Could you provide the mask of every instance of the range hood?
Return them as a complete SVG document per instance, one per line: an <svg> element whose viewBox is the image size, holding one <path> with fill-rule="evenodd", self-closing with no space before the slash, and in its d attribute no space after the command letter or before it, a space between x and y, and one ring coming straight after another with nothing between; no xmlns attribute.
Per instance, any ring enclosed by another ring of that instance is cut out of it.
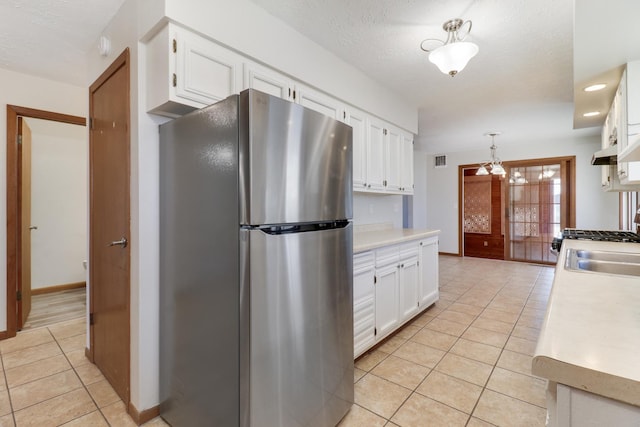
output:
<svg viewBox="0 0 640 427"><path fill-rule="evenodd" d="M617 145L612 145L607 148L596 152L593 154L591 162L592 165L612 165L617 164Z"/></svg>

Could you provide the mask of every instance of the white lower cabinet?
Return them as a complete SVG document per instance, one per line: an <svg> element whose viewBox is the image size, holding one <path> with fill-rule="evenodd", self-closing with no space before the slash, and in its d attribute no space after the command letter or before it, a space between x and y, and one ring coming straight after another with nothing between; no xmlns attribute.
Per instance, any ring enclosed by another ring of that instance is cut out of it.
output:
<svg viewBox="0 0 640 427"><path fill-rule="evenodd" d="M373 250L354 254L354 357L358 357L432 304L438 300L438 236L421 240L413 240L403 244L386 246Z"/></svg>
<svg viewBox="0 0 640 427"><path fill-rule="evenodd" d="M375 260L373 251L366 252L354 255L354 278L353 282L354 318L354 358L358 356L375 343L375 291L374 287L375 267Z"/></svg>
<svg viewBox="0 0 640 427"><path fill-rule="evenodd" d="M400 255L399 282L401 283L400 290L400 321L407 320L414 316L419 310L418 290L419 284L419 248L415 242L402 245Z"/></svg>
<svg viewBox="0 0 640 427"><path fill-rule="evenodd" d="M547 426L552 427L606 426L627 427L637 427L640 423L640 407L635 406L561 384L549 382L547 390Z"/></svg>
<svg viewBox="0 0 640 427"><path fill-rule="evenodd" d="M375 311L376 329L376 338L379 339L387 335L396 328L399 322L399 267L399 249L396 245L376 250L375 290L376 307Z"/></svg>
<svg viewBox="0 0 640 427"><path fill-rule="evenodd" d="M439 299L439 283L438 254L439 250L438 245L438 237L431 237L420 241L419 246L419 265L420 269L419 286L419 297L418 299L420 308L428 307Z"/></svg>

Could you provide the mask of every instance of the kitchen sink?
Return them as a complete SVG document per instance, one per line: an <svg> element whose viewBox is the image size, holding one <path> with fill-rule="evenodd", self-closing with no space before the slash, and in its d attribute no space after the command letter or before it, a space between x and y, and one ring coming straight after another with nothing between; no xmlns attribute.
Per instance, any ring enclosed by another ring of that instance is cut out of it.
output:
<svg viewBox="0 0 640 427"><path fill-rule="evenodd" d="M576 249L568 249L565 266L568 270L608 274L632 276L640 277L640 254L605 251L592 251Z"/></svg>

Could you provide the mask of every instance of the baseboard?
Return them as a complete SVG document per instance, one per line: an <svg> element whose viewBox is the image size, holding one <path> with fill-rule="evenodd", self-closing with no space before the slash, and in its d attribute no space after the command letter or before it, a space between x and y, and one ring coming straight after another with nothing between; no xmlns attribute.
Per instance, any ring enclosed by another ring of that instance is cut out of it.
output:
<svg viewBox="0 0 640 427"><path fill-rule="evenodd" d="M439 252L439 255L450 256L460 257L460 254L456 253L443 252Z"/></svg>
<svg viewBox="0 0 640 427"><path fill-rule="evenodd" d="M73 289L83 288L86 287L86 282L82 281L84 282L79 282L57 285L47 287L32 289L31 292L32 295L38 295Z"/></svg>
<svg viewBox="0 0 640 427"><path fill-rule="evenodd" d="M85 357L92 363L94 363L93 354L93 352L89 349L91 348L85 347Z"/></svg>
<svg viewBox="0 0 640 427"><path fill-rule="evenodd" d="M130 416L137 425L143 424L151 420L156 417L160 414L159 406L157 406L144 410L140 412L130 401L128 407L128 412Z"/></svg>
<svg viewBox="0 0 640 427"><path fill-rule="evenodd" d="M3 340L12 337L11 335L10 337L8 331L5 330L0 332L0 340ZM13 336L15 336L14 334Z"/></svg>

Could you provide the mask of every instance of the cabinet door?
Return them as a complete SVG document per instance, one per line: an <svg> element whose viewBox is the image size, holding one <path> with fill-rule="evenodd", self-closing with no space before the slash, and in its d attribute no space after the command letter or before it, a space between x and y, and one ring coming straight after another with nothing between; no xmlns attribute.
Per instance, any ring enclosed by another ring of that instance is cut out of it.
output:
<svg viewBox="0 0 640 427"><path fill-rule="evenodd" d="M385 189L389 191L400 191L401 183L400 162L401 164L402 137L400 132L397 128L389 127L385 131L386 135L385 178Z"/></svg>
<svg viewBox="0 0 640 427"><path fill-rule="evenodd" d="M398 265L394 263L376 270L375 301L375 316L377 332L376 339L381 339L394 329L399 322L398 314L399 294L399 270Z"/></svg>
<svg viewBox="0 0 640 427"><path fill-rule="evenodd" d="M333 118L344 122L346 118L346 114L343 106L335 99L303 85L297 84L295 91L295 102L308 108L326 115Z"/></svg>
<svg viewBox="0 0 640 427"><path fill-rule="evenodd" d="M384 126L382 122L371 117L368 122L367 131L367 188L371 190L376 190L380 191L385 189L384 185L385 151L385 143Z"/></svg>
<svg viewBox="0 0 640 427"><path fill-rule="evenodd" d="M354 303L354 358L359 356L372 346L375 342L375 299L374 278L375 274L374 257L372 252L367 252L354 255L354 279L353 283L354 289L353 293Z"/></svg>
<svg viewBox="0 0 640 427"><path fill-rule="evenodd" d="M424 308L436 302L439 298L439 289L438 282L439 278L438 269L438 238L434 237L420 241L420 254L419 261L420 265L419 292L419 304L420 308Z"/></svg>
<svg viewBox="0 0 640 427"><path fill-rule="evenodd" d="M624 100L623 100L626 105L626 118L628 127L627 134L630 135L636 135L640 133L640 60L628 62L626 72L626 79L622 78L626 81L626 95Z"/></svg>
<svg viewBox="0 0 640 427"><path fill-rule="evenodd" d="M286 76L277 72L261 66L252 62L245 62L244 67L244 89L252 88L271 95L287 100L292 100L293 84Z"/></svg>
<svg viewBox="0 0 640 427"><path fill-rule="evenodd" d="M413 159L413 148L414 148L412 135L402 133L402 153L401 172L402 176L401 185L401 192L408 194L414 194L414 182Z"/></svg>
<svg viewBox="0 0 640 427"><path fill-rule="evenodd" d="M408 319L418 312L419 307L418 302L419 266L417 249L413 255L405 256L401 255L400 266L399 284L400 292L400 322Z"/></svg>
<svg viewBox="0 0 640 427"><path fill-rule="evenodd" d="M347 113L347 123L353 128L353 183L354 191L361 191L366 188L367 182L367 162L366 123L366 115L362 112L351 108Z"/></svg>
<svg viewBox="0 0 640 427"><path fill-rule="evenodd" d="M176 28L175 36L176 44L176 71L174 83L176 96L184 99L198 103L203 107L216 102L238 92L241 85L241 71L242 57L206 39L182 29Z"/></svg>

